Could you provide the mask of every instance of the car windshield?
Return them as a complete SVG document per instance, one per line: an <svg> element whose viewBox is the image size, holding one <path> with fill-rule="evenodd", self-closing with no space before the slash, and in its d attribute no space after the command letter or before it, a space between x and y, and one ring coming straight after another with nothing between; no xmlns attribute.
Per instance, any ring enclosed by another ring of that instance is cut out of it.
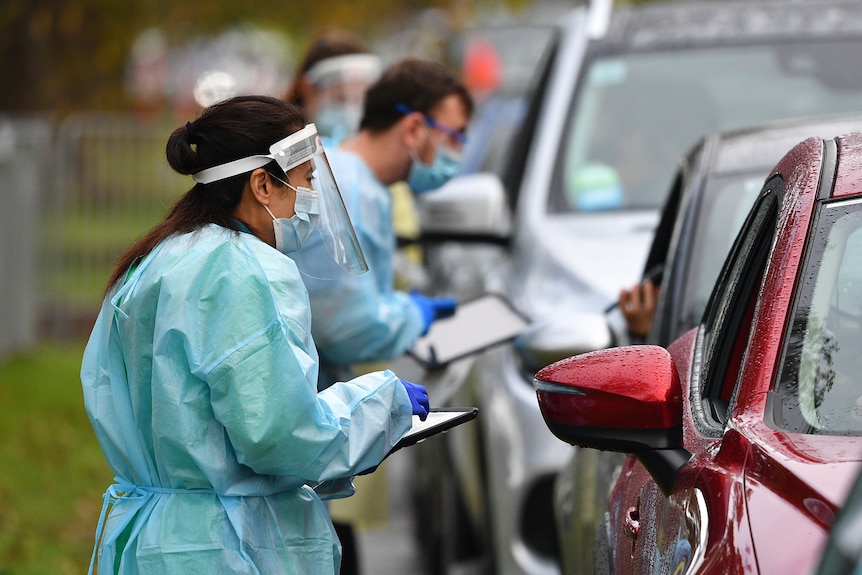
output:
<svg viewBox="0 0 862 575"><path fill-rule="evenodd" d="M861 40L772 44L632 53L612 53L598 44L586 61L566 123L565 133L554 170L554 184L547 203L551 212L579 212L659 208L667 195L679 159L703 134L739 128L785 118L856 111L862 101L862 61L857 56L862 48Z"/></svg>
<svg viewBox="0 0 862 575"><path fill-rule="evenodd" d="M758 196L769 168L764 168L763 172L744 174L708 179L692 224L699 230L692 236L692 244L688 254L687 274L682 283L687 287L682 291L676 318L669 341L673 341L684 332L697 325L701 318L718 275L735 237Z"/></svg>
<svg viewBox="0 0 862 575"><path fill-rule="evenodd" d="M862 339L862 200L836 202L823 209L819 218L817 233L813 234L798 295L795 299L793 318L785 346L783 365L777 390L781 398L782 420L778 426L804 433L839 435L862 435L862 355L859 350Z"/></svg>

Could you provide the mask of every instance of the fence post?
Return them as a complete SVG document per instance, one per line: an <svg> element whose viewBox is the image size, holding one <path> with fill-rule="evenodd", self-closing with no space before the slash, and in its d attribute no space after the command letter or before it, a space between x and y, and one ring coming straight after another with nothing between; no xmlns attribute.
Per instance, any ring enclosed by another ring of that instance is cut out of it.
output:
<svg viewBox="0 0 862 575"><path fill-rule="evenodd" d="M25 120L0 118L0 218L0 358L12 351L34 345L37 339L38 293L37 284L38 230L37 207L40 190L44 185L45 169L51 162L47 152L51 130L48 120L29 119Z"/></svg>

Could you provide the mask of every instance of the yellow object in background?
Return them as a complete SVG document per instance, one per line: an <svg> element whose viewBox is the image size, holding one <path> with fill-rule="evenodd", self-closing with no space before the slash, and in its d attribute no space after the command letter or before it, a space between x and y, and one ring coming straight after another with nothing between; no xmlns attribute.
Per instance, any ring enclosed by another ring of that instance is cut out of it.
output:
<svg viewBox="0 0 862 575"><path fill-rule="evenodd" d="M413 194L405 182L400 182L390 186L393 203L393 219L394 231L398 237L409 238L418 238L420 232L419 219ZM404 263L409 266L421 266L423 260L421 247L417 245L410 245L398 250L398 254L403 257ZM395 278L395 290L409 290L414 287L406 276L409 272L396 262L394 266Z"/></svg>
<svg viewBox="0 0 862 575"><path fill-rule="evenodd" d="M350 523L360 530L371 529L382 526L389 520L388 493L388 476L386 472L387 459L373 473L355 477L353 482L357 492L351 497L329 501L330 516L336 521ZM399 182L390 187L393 203L393 224L396 235L401 237L416 238L419 234L419 221L412 192L405 183ZM421 265L422 259L422 250L417 244L400 250L410 264ZM356 375L388 368L388 364L383 362L354 365ZM395 289L409 289L408 283L395 267Z"/></svg>

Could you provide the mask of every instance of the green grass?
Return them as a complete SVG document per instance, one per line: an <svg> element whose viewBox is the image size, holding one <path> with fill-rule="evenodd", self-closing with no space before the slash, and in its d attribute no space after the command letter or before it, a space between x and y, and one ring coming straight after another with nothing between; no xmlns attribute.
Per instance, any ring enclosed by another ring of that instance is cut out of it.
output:
<svg viewBox="0 0 862 575"><path fill-rule="evenodd" d="M104 460L84 410L79 373L84 341L70 343L41 345L34 350L17 354L0 363L0 477L0 575L57 575L86 573L101 505L101 495L113 478Z"/></svg>
<svg viewBox="0 0 862 575"><path fill-rule="evenodd" d="M69 343L48 343L0 362L0 526L0 575L79 575L86 573L93 547L95 530L101 507L101 496L114 477L106 464L84 410L79 372L85 341ZM360 529L377 527L386 520L387 496L385 461L375 474L356 478L358 495L334 502L333 513L343 520L352 521Z"/></svg>

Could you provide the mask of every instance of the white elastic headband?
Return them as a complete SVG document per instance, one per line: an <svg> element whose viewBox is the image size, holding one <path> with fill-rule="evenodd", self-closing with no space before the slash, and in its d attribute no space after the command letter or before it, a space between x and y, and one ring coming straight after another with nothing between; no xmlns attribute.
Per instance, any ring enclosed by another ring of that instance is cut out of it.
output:
<svg viewBox="0 0 862 575"><path fill-rule="evenodd" d="M191 176L195 181L202 184L206 184L242 174L264 166L275 159L285 173L291 169L312 158L323 151L322 145L315 124L308 124L303 128L270 146L268 155L255 155L239 159L202 170Z"/></svg>
<svg viewBox="0 0 862 575"><path fill-rule="evenodd" d="M320 61L313 65L306 73L306 77L312 85L325 84L331 77L336 83L346 81L366 81L370 83L378 79L382 71L381 59L374 54L362 53L330 57Z"/></svg>

